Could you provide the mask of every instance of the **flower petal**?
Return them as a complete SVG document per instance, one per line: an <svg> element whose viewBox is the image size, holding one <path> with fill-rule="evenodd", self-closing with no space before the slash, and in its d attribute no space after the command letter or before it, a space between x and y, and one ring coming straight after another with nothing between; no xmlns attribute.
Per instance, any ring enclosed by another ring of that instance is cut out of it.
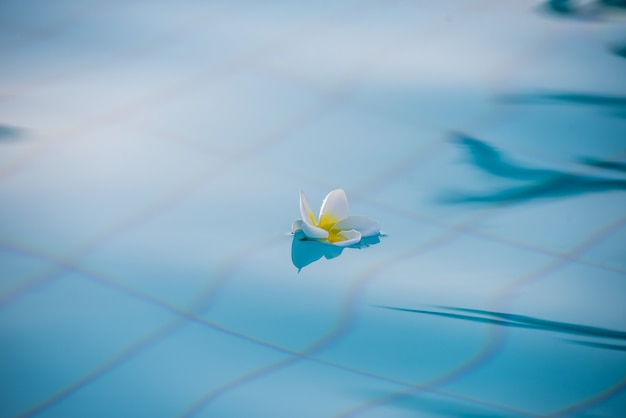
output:
<svg viewBox="0 0 626 418"><path fill-rule="evenodd" d="M301 230L307 238L312 239L325 239L329 237L329 232L325 230L302 221L299 220L294 222L292 228L298 228L293 231Z"/></svg>
<svg viewBox="0 0 626 418"><path fill-rule="evenodd" d="M330 192L325 198L322 205L319 216L319 226L324 229L328 230L335 224L348 216L348 203L346 195L343 189L337 189Z"/></svg>
<svg viewBox="0 0 626 418"><path fill-rule="evenodd" d="M303 230L302 224L305 223L301 220L297 220L293 222L292 227L292 233L295 233Z"/></svg>
<svg viewBox="0 0 626 418"><path fill-rule="evenodd" d="M354 230L349 230L345 231L342 231L338 234L344 238L345 240L332 242L332 245L343 247L351 246L358 243L361 239L361 235L358 231Z"/></svg>
<svg viewBox="0 0 626 418"><path fill-rule="evenodd" d="M380 233L380 225L376 222L366 217L362 216L350 216L338 222L333 228L344 231L353 229L359 231L363 237L373 236Z"/></svg>
<svg viewBox="0 0 626 418"><path fill-rule="evenodd" d="M303 221L309 225L316 225L316 221L314 215L306 198L303 192L300 190L300 210Z"/></svg>

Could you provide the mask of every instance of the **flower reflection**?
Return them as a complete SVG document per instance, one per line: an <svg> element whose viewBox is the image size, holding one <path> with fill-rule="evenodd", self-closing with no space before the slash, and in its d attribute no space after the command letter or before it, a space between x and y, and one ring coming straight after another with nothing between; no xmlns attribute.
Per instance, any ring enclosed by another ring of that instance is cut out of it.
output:
<svg viewBox="0 0 626 418"><path fill-rule="evenodd" d="M323 257L327 259L331 259L340 256L345 248L362 248L380 243L380 234L374 236L362 237L359 242L348 247L328 244L322 241L310 240L306 237L302 231L296 231L293 238L291 252L292 263L299 271L303 268L314 262L319 260Z"/></svg>

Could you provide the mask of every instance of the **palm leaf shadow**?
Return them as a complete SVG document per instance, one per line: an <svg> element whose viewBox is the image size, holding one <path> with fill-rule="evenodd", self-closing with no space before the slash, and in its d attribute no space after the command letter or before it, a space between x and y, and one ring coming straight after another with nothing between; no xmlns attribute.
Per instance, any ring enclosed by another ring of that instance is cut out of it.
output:
<svg viewBox="0 0 626 418"><path fill-rule="evenodd" d="M622 44L618 45L614 45L609 49L613 52L612 53L622 58L626 58L626 44Z"/></svg>
<svg viewBox="0 0 626 418"><path fill-rule="evenodd" d="M621 117L626 117L626 97L594 94L549 91L547 92L542 92L515 94L510 94L502 96L500 100L508 103L525 104L562 104L586 106L602 110L609 113L614 116ZM618 54L619 50L614 52Z"/></svg>
<svg viewBox="0 0 626 418"><path fill-rule="evenodd" d="M10 142L22 139L26 137L26 133L24 129L13 126L0 124L0 143L5 142Z"/></svg>
<svg viewBox="0 0 626 418"><path fill-rule="evenodd" d="M500 177L523 182L522 186L516 185L484 194L477 194L457 193L448 195L443 201L449 203L486 203L490 204L513 203L518 203L535 199L565 197L589 193L619 190L626 190L626 180L576 174L558 170L526 167L512 160L492 146L483 141L461 134L455 134L454 141L463 147L475 167L489 174ZM585 164L620 171L624 170L624 164L600 160L586 159Z"/></svg>
<svg viewBox="0 0 626 418"><path fill-rule="evenodd" d="M571 0L546 0L541 7L541 11L551 15L578 19L591 20L598 19L608 14L620 13L615 9L622 8L626 8L626 0L597 0L594 2L583 2Z"/></svg>
<svg viewBox="0 0 626 418"><path fill-rule="evenodd" d="M583 158L579 161L582 163L593 167L616 171L626 173L626 163L617 162L611 161L600 160L591 158Z"/></svg>
<svg viewBox="0 0 626 418"><path fill-rule="evenodd" d="M609 350L618 351L622 351L626 352L626 345L615 344L611 344L596 342L589 341L573 340L568 340L568 342L575 344L591 347Z"/></svg>
<svg viewBox="0 0 626 418"><path fill-rule="evenodd" d="M603 328L577 324L547 320L530 316L482 310L450 307L443 306L438 310L412 309L388 306L376 306L379 308L397 311L442 317L460 320L514 328L521 328L554 332L578 337L611 339L626 343L626 332ZM599 348L626 351L626 345L620 344L609 344L601 342L572 340L567 339L568 342Z"/></svg>

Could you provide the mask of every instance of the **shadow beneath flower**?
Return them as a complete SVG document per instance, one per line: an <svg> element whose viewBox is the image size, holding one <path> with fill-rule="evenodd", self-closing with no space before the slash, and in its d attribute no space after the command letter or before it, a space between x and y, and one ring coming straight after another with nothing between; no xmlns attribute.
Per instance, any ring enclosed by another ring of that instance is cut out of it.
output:
<svg viewBox="0 0 626 418"><path fill-rule="evenodd" d="M471 161L476 167L491 175L524 182L524 184L511 187L480 195L471 195L459 192L451 193L440 199L445 203L485 203L489 204L518 203L534 199L564 197L596 192L602 192L620 190L626 190L626 180L570 173L558 170L526 167L513 161L495 148L485 142L460 134L455 134L454 141L468 153ZM580 161L589 166L622 172L626 169L625 163L592 159L583 159Z"/></svg>
<svg viewBox="0 0 626 418"><path fill-rule="evenodd" d="M443 317L453 319L507 327L532 329L590 338L601 338L626 341L626 332L598 327L547 320L529 316L482 310L441 306L439 310L429 310L413 309L385 306L376 306L379 308L403 312ZM623 345L610 344L594 342L571 340L565 340L569 342L599 348L618 350L625 350Z"/></svg>
<svg viewBox="0 0 626 418"><path fill-rule="evenodd" d="M302 231L296 231L293 236L291 251L291 257L293 265L299 270L323 258L330 259L335 258L341 255L344 249L349 248L354 248L359 249L380 243L380 234L368 237L363 237L359 243L346 247L341 247L318 241L307 239Z"/></svg>

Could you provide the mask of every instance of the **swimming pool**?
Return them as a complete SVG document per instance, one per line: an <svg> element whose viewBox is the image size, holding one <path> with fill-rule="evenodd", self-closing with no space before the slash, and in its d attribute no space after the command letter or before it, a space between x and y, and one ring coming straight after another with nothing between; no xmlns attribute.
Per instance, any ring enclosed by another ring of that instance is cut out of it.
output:
<svg viewBox="0 0 626 418"><path fill-rule="evenodd" d="M196 417L623 416L626 410L626 80L624 8L622 3L454 1L233 2L65 0L57 3L5 1L0 6L0 266L0 417ZM304 190L316 215L326 193L338 188L346 190L350 214L367 216L380 224L382 235L364 245L341 248L291 235L292 222L300 218L299 193Z"/></svg>

